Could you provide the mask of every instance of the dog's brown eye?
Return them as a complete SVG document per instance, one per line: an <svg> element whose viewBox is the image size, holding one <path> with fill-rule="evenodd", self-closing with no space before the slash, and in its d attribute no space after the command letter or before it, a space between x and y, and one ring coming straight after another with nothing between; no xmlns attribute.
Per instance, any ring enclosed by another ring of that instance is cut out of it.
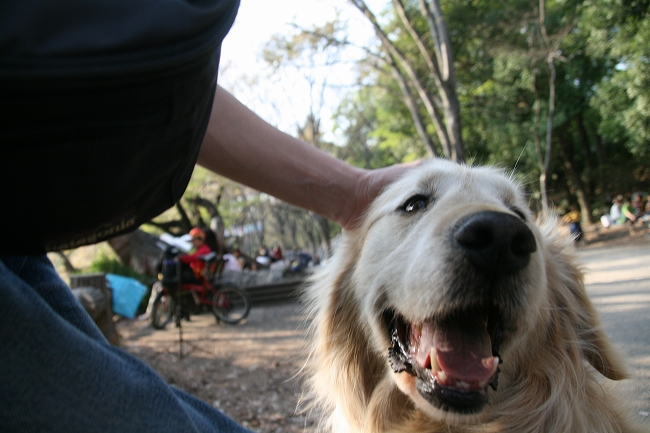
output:
<svg viewBox="0 0 650 433"><path fill-rule="evenodd" d="M425 209L428 206L429 198L423 195L418 194L409 198L399 209L405 212L409 213L414 212Z"/></svg>

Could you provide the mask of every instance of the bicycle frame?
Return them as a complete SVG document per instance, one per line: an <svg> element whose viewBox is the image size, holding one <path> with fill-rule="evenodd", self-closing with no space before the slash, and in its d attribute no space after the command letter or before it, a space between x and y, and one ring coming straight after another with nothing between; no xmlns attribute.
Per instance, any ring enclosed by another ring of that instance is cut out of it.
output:
<svg viewBox="0 0 650 433"><path fill-rule="evenodd" d="M212 298L218 291L218 286L216 287L203 278L201 284L183 283L181 287L181 292L184 294L189 293L193 294L195 303L199 306L204 306L213 307L213 302ZM225 301L227 304L227 300L220 300L220 307Z"/></svg>
<svg viewBox="0 0 650 433"><path fill-rule="evenodd" d="M218 323L236 324L245 319L250 309L250 301L247 294L236 286L221 281L221 275L225 261L214 253L199 257L205 264L203 271L200 275L190 274L191 278L183 278L181 264L178 259L178 251L171 247L166 249L165 259L162 264L162 271L159 277L161 283L159 292L154 300L151 318L153 327L161 330L170 319L175 316L176 325L180 327L180 322L184 317L188 319L191 313L198 307L210 307ZM188 295L192 295L192 304L190 305ZM161 314L166 314L168 318L164 319ZM162 304L163 311L157 311Z"/></svg>
<svg viewBox="0 0 650 433"><path fill-rule="evenodd" d="M220 279L223 266L225 261L213 252L197 258L204 263L203 271L199 274L194 273L193 277L194 281L188 281L188 279L183 277L181 270L182 265L176 255L173 260L176 268L176 279L172 284L177 287L180 281L180 295L192 294L196 306L212 306L212 297L218 289L212 284L211 280ZM169 289L165 283L163 279L163 286Z"/></svg>

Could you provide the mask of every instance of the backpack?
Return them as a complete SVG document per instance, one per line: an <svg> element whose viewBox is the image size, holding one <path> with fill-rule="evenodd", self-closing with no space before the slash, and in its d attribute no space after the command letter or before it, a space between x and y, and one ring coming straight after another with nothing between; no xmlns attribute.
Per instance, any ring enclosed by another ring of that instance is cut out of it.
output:
<svg viewBox="0 0 650 433"><path fill-rule="evenodd" d="M181 197L189 181L208 122L215 90L221 43L235 19L240 0L91 0L3 0L0 4L0 102L3 114L0 120L0 253L31 254L67 249L98 242L132 230L174 205Z"/></svg>

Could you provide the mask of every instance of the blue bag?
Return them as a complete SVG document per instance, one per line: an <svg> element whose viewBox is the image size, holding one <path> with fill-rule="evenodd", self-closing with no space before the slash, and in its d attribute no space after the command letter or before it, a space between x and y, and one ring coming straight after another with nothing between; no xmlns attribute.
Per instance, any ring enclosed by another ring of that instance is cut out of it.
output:
<svg viewBox="0 0 650 433"><path fill-rule="evenodd" d="M106 278L112 291L112 309L114 313L119 314L127 318L133 318L142 299L147 290L146 286L135 279L119 275L111 274L106 274Z"/></svg>

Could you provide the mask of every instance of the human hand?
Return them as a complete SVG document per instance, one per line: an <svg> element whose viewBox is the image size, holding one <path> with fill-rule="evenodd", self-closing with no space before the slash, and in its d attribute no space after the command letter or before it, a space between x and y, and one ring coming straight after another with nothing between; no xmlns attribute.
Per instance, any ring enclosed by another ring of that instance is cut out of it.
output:
<svg viewBox="0 0 650 433"><path fill-rule="evenodd" d="M358 179L354 191L353 201L354 205L349 207L349 211L347 215L343 215L338 222L344 230L351 230L357 227L371 203L383 190L386 187L397 180L409 170L422 164L423 160L418 160L413 162L398 164L378 169L368 170L364 170Z"/></svg>
<svg viewBox="0 0 650 433"><path fill-rule="evenodd" d="M286 134L262 120L224 89L218 86L212 113L198 161L205 168L294 205L321 215L337 223L349 231L357 226L369 205L386 186L399 178L404 172L420 163L419 161L372 170L362 170L332 156L307 143Z"/></svg>

